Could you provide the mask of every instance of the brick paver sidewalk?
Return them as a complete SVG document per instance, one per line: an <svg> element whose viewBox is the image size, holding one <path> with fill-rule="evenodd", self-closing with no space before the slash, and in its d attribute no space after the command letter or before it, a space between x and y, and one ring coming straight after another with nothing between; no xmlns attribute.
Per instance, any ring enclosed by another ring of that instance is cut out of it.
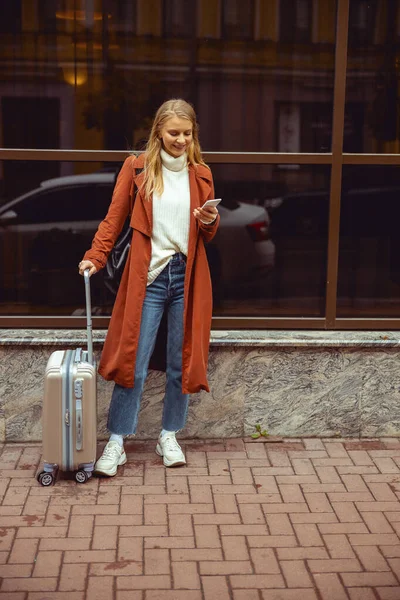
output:
<svg viewBox="0 0 400 600"><path fill-rule="evenodd" d="M133 442L127 445L128 462L115 478L94 478L82 486L65 478L49 489L41 487L34 478L40 462L40 445L4 445L0 458L2 503L0 507L0 599L17 600L206 600L400 600L400 444L398 440L290 440L279 443L248 442L239 439L214 442L187 441L182 444L187 451L188 466L166 470L154 452L154 442Z"/></svg>

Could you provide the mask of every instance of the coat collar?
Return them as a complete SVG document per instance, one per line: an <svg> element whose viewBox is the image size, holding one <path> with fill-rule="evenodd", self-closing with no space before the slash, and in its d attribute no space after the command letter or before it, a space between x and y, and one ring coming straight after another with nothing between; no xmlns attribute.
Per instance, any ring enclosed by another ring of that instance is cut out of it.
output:
<svg viewBox="0 0 400 600"><path fill-rule="evenodd" d="M190 206L191 205L190 234L191 239L195 233L198 226L197 222L192 216L193 210L203 204L208 197L211 190L212 175L210 169L202 165L189 165ZM135 211L134 228L139 229L146 235L151 237L153 220L152 202L145 199L141 189L144 178L144 173L143 171L133 177L135 186L137 189L136 203L139 199L143 211ZM144 153L133 159L133 168L135 171L139 169L144 169L145 160Z"/></svg>

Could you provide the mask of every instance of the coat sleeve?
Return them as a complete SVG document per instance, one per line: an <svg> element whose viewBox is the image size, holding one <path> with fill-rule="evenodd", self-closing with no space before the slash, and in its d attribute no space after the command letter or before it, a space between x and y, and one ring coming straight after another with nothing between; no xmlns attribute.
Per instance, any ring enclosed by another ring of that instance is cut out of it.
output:
<svg viewBox="0 0 400 600"><path fill-rule="evenodd" d="M202 235L204 242L208 242L212 240L216 233L219 226L220 219L220 215L218 214L215 220L210 224L206 224L199 220L198 222L201 235ZM209 195L206 200L215 198L214 184L211 178L211 190Z"/></svg>
<svg viewBox="0 0 400 600"><path fill-rule="evenodd" d="M112 249L121 231L130 210L130 198L134 172L133 165L135 157L130 156L125 161L118 175L114 189L111 202L106 216L99 226L94 238L90 249L84 255L83 260L90 260L95 266L98 271L104 267L107 261L108 256Z"/></svg>

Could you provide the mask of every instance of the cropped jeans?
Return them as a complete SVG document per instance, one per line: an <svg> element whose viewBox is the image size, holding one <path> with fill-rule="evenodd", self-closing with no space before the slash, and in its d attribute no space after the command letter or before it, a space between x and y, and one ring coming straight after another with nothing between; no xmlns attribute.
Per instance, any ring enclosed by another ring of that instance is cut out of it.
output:
<svg viewBox="0 0 400 600"><path fill-rule="evenodd" d="M143 305L139 341L137 350L134 381L134 387L128 388L115 384L109 410L107 428L112 433L122 435L128 435L136 433L138 417L143 390L148 371L149 362L155 346L157 334L164 311L166 309L168 322L166 384L163 409L162 428L169 431L177 431L183 428L186 422L189 400L189 394L182 394L182 359L184 296L184 284L186 265L186 257L180 253L176 253L157 278L147 288Z"/></svg>

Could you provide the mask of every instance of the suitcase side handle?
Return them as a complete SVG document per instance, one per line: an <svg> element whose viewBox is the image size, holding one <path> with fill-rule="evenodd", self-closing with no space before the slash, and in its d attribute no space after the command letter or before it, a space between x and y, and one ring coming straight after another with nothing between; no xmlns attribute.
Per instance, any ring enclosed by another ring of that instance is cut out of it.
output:
<svg viewBox="0 0 400 600"><path fill-rule="evenodd" d="M87 339L88 355L88 359L89 363L93 365L93 344L92 327L91 304L90 284L89 269L84 270L85 293L86 303L87 331Z"/></svg>

